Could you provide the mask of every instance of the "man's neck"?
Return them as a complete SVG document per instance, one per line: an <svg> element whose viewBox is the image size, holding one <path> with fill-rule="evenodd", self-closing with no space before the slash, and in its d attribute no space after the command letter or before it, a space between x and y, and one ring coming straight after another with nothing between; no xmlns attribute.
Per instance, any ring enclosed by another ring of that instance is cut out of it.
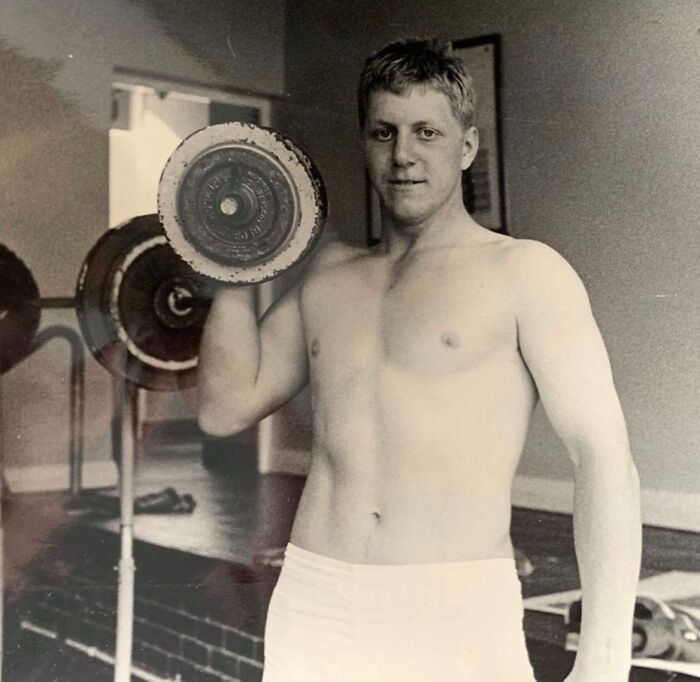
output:
<svg viewBox="0 0 700 682"><path fill-rule="evenodd" d="M484 228L477 224L467 212L460 199L460 206L446 206L444 210L419 223L405 224L398 221L384 211L382 217L382 251L392 260L399 260L411 254L438 248L445 248L461 243L471 235L475 237L484 231Z"/></svg>

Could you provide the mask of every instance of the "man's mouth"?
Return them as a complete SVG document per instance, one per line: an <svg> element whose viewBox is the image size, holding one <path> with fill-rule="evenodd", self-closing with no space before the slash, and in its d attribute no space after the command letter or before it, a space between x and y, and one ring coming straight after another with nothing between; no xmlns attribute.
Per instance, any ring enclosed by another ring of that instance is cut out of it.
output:
<svg viewBox="0 0 700 682"><path fill-rule="evenodd" d="M421 184L425 181L421 180L415 180L397 179L389 180L389 184L396 186L403 186L408 187Z"/></svg>

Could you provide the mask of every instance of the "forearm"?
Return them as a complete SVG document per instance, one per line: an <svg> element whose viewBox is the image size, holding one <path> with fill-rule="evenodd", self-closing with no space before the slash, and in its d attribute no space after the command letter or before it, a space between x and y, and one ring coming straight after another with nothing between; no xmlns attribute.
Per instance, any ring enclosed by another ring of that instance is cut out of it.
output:
<svg viewBox="0 0 700 682"><path fill-rule="evenodd" d="M250 403L257 377L260 360L260 334L255 307L255 287L222 287L215 295L203 333L200 346L198 372L199 420L204 430L222 435L245 427L242 407Z"/></svg>
<svg viewBox="0 0 700 682"><path fill-rule="evenodd" d="M631 457L617 453L599 454L580 457L575 469L574 528L576 550L582 588L583 612L578 653L574 670L584 674L582 678L626 682L630 663L633 612L640 567L641 543L641 529L638 476Z"/></svg>

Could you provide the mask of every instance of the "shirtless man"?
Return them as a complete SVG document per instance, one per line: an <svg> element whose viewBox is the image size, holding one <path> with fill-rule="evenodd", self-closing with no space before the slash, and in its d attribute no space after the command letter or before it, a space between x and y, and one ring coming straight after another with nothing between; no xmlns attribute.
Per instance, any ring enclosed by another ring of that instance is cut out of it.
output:
<svg viewBox="0 0 700 682"><path fill-rule="evenodd" d="M392 44L367 60L359 87L359 114L367 168L382 205L383 239L380 249L366 250L333 243L320 249L303 280L279 299L258 324L252 288L221 288L214 301L201 346L200 419L203 429L221 435L244 429L275 410L311 382L314 439L311 466L267 620L265 682L533 681L522 634L522 605L509 534L512 482L538 396L573 462L575 485L575 535L585 606L579 652L568 682L624 682L630 663L632 614L640 556L638 481L607 356L580 279L560 256L541 243L499 235L479 226L464 209L460 180L478 152L478 134L472 123L474 97L470 78L447 50L416 41Z"/></svg>

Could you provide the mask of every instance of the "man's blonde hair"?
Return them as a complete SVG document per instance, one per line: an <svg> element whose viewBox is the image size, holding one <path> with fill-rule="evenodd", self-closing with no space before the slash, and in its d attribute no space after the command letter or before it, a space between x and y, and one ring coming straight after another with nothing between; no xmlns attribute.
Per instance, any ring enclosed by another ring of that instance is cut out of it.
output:
<svg viewBox="0 0 700 682"><path fill-rule="evenodd" d="M358 89L358 112L360 128L364 127L370 96L374 91L385 90L401 95L410 87L417 85L424 85L432 87L446 95L456 118L460 121L466 131L473 123L476 97L471 76L466 71L460 59L453 54L450 44L432 40L405 40L388 44L367 59L362 72Z"/></svg>

